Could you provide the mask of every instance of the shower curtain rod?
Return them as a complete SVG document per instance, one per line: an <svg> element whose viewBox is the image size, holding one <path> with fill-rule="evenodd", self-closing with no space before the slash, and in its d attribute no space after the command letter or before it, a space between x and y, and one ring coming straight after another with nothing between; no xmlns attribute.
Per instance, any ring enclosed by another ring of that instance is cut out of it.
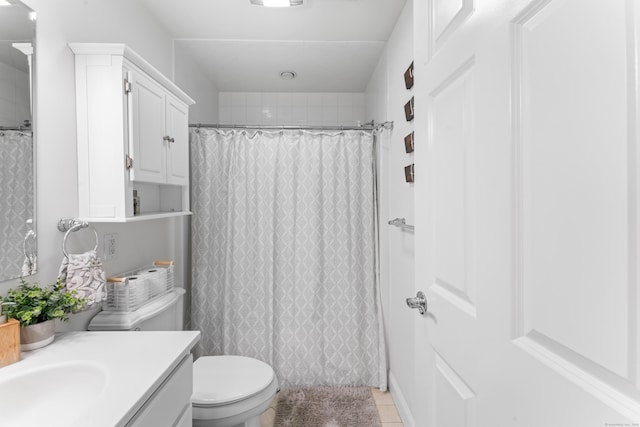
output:
<svg viewBox="0 0 640 427"><path fill-rule="evenodd" d="M202 128L214 128L219 129L223 128L236 129L275 130L377 130L382 128L387 129L393 129L393 121L387 121L382 123L376 124L372 121L359 126L282 126L266 125L262 126L258 125L210 124L190 124L189 127Z"/></svg>
<svg viewBox="0 0 640 427"><path fill-rule="evenodd" d="M32 131L32 129L28 127L22 126L13 127L7 126L0 126L0 131L6 130L19 131Z"/></svg>

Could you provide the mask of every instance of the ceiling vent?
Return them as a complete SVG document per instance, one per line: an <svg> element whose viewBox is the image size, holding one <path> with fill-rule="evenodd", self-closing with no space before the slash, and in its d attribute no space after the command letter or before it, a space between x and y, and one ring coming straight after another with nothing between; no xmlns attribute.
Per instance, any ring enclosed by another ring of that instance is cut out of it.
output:
<svg viewBox="0 0 640 427"><path fill-rule="evenodd" d="M297 73L293 71L283 71L281 72L280 73L280 78L286 80L292 80L296 78L297 77Z"/></svg>

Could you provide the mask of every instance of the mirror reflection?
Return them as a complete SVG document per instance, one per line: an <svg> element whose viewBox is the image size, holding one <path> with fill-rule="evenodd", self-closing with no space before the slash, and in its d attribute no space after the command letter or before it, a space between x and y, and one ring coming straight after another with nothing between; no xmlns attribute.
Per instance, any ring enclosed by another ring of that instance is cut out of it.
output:
<svg viewBox="0 0 640 427"><path fill-rule="evenodd" d="M27 7L16 0L0 1L0 281L23 276L35 274L37 266L36 251L34 150L32 90L32 69L35 28L34 14Z"/></svg>

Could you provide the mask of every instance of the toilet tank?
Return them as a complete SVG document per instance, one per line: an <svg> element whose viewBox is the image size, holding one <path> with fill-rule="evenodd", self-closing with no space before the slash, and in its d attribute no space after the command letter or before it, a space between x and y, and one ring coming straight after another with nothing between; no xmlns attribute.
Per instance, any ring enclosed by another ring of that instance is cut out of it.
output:
<svg viewBox="0 0 640 427"><path fill-rule="evenodd" d="M151 300L136 310L128 312L104 311L99 312L90 322L87 329L91 331L105 331L109 330L118 331L132 330L139 331L162 331L183 330L183 299L185 290L181 288L175 288L167 293Z"/></svg>

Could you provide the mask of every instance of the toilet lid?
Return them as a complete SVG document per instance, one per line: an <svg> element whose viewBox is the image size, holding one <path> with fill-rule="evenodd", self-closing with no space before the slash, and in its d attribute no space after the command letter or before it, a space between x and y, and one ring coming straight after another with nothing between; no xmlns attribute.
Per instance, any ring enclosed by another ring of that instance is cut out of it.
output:
<svg viewBox="0 0 640 427"><path fill-rule="evenodd" d="M193 404L207 406L226 404L247 398L265 389L274 379L273 369L267 364L256 359L240 356L205 356L195 360L193 367L193 394L191 400Z"/></svg>

